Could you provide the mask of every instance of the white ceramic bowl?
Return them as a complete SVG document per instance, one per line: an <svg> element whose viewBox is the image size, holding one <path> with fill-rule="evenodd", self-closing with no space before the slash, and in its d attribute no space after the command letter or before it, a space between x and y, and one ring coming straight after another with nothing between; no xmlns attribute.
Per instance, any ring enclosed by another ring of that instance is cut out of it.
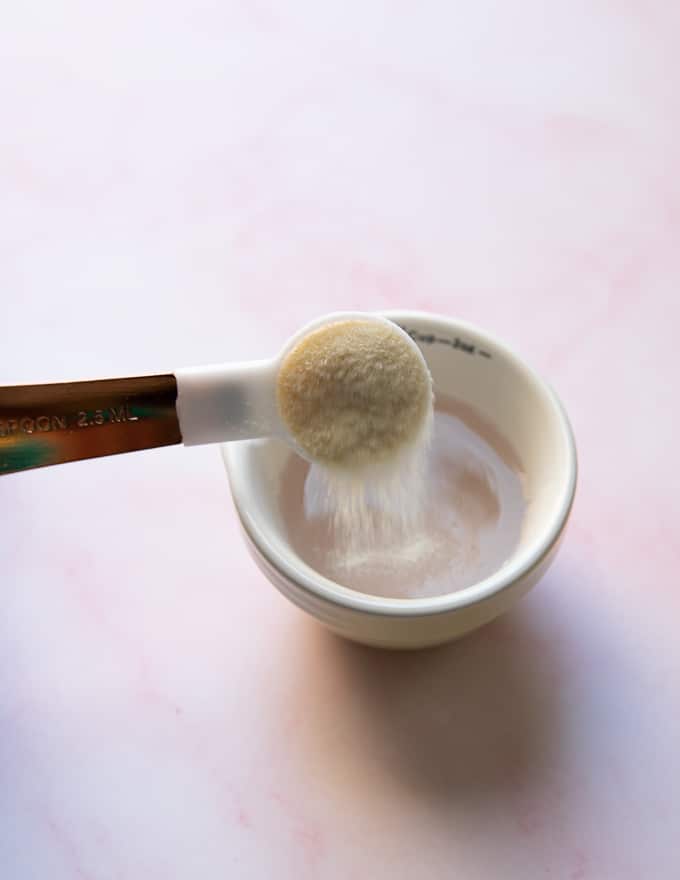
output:
<svg viewBox="0 0 680 880"><path fill-rule="evenodd" d="M504 613L541 578L553 559L569 515L575 491L577 466L575 446L568 419L557 397L539 376L507 347L485 332L456 320L420 312L398 311L382 313L406 329L422 350L433 377L435 391L470 404L512 444L524 467L528 505L520 542L511 558L493 575L465 589L447 595L414 599L381 598L353 591L317 573L292 550L278 503L281 473L292 450L281 441L271 439L225 444L222 449L235 504L250 551L267 578L288 598L339 635L366 644L392 648L417 648L453 640Z"/></svg>

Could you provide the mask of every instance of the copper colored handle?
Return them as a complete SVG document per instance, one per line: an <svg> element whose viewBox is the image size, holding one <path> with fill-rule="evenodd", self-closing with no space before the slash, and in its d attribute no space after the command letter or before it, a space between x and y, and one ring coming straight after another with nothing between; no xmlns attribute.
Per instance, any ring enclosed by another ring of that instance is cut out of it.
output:
<svg viewBox="0 0 680 880"><path fill-rule="evenodd" d="M0 387L0 475L60 463L181 443L182 439L176 412L177 384L173 374L154 376L52 384Z"/></svg>

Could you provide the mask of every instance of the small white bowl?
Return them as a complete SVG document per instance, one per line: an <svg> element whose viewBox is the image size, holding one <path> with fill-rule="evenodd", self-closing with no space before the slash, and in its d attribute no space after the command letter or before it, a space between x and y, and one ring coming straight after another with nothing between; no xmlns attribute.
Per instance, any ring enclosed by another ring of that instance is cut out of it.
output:
<svg viewBox="0 0 680 880"><path fill-rule="evenodd" d="M224 444L222 450L236 507L250 552L265 575L285 596L341 636L367 644L389 648L418 648L453 640L481 626L507 610L538 581L552 562L569 515L575 492L577 468L576 451L569 421L556 395L540 377L505 345L481 330L458 321L422 312L394 311L381 313L404 328L420 347L432 374L435 392L469 403L511 443L523 464L528 505L519 545L509 560L491 576L463 590L441 596L413 599L382 598L350 590L316 572L292 550L279 506L280 479L291 449L281 441L270 439Z"/></svg>

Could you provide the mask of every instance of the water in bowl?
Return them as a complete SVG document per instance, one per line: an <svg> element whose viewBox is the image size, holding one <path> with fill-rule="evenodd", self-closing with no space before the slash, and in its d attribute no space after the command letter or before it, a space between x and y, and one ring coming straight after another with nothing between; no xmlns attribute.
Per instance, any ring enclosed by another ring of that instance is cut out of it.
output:
<svg viewBox="0 0 680 880"><path fill-rule="evenodd" d="M361 533L349 536L339 529L329 512L310 501L314 496L315 469L292 453L284 470L279 500L291 547L313 570L346 587L368 594L387 597L416 598L448 594L477 583L498 570L511 557L519 542L526 506L521 462L511 446L497 430L470 406L439 394L436 401L433 436L423 477L424 502L422 518L403 535L389 529L379 530L363 543Z"/></svg>

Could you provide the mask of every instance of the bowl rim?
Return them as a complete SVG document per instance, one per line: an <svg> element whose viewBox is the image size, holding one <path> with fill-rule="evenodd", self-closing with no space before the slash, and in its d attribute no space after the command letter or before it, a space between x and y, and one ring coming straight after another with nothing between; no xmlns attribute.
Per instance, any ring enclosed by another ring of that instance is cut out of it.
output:
<svg viewBox="0 0 680 880"><path fill-rule="evenodd" d="M513 363L550 406L561 433L567 452L565 475L558 488L559 503L553 516L541 532L517 558L479 582L456 592L439 596L408 599L373 596L349 589L316 572L305 563L296 564L297 556L280 552L248 508L249 485L245 477L245 468L240 465L249 453L250 441L222 445L222 452L230 484L233 501L242 526L254 549L261 554L278 573L309 595L349 610L388 617L415 617L446 613L478 604L510 588L540 565L558 540L569 517L575 496L578 468L576 447L572 429L564 407L552 387L510 347L491 334L470 323L439 314L415 310L390 309L367 314L377 314L396 322L413 321L438 323L455 334L466 333L478 337L498 350Z"/></svg>

